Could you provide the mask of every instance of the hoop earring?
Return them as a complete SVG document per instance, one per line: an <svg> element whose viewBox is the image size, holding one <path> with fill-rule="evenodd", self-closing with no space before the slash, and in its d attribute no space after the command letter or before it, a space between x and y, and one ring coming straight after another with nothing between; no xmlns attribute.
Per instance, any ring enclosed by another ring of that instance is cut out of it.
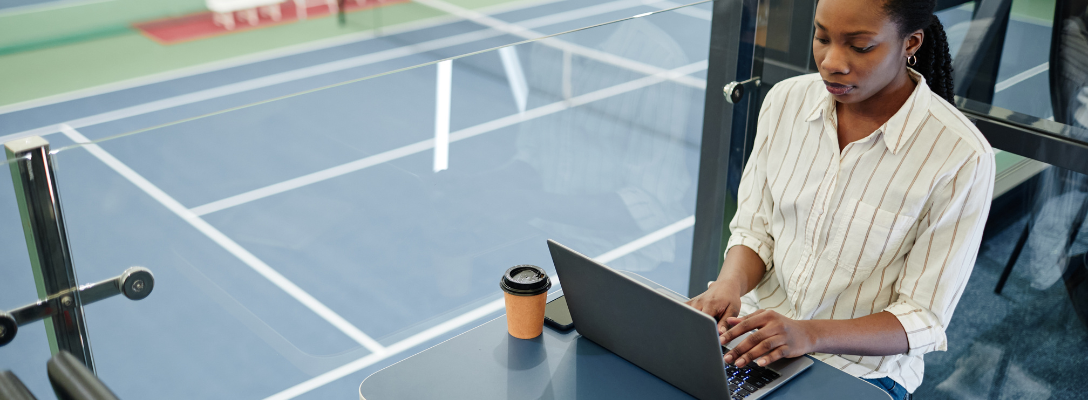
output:
<svg viewBox="0 0 1088 400"><path fill-rule="evenodd" d="M913 66L916 65L917 61L917 59L915 55L912 55L907 58L907 63L909 66Z"/></svg>

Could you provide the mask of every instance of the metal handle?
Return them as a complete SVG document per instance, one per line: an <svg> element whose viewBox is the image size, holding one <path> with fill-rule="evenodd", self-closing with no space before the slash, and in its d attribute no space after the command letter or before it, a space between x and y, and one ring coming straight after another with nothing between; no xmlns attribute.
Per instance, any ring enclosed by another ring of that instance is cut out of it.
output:
<svg viewBox="0 0 1088 400"><path fill-rule="evenodd" d="M62 293L68 293L68 306L58 298L49 305L58 310L57 319L50 314L46 321L46 337L52 354L62 350L68 351L82 361L93 371L93 357L87 332L80 292L72 289L78 285L69 247L55 170L48 142L42 138L35 136L4 143L4 150L8 160L20 216L39 299L48 299Z"/></svg>
<svg viewBox="0 0 1088 400"><path fill-rule="evenodd" d="M72 292L77 290L83 306L120 294L131 300L140 300L146 298L154 288L154 277L149 269L142 267L130 267L117 277L96 283L81 286L76 290L70 289L57 293L45 299L13 310L7 313L0 311L0 347L12 341L20 325L25 325L52 316L60 315L64 310L73 306L75 297Z"/></svg>
<svg viewBox="0 0 1088 400"><path fill-rule="evenodd" d="M760 77L753 77L753 78L740 82L734 81L729 83L723 88L723 92L728 103L735 104L739 102L747 91L753 91L761 85Z"/></svg>

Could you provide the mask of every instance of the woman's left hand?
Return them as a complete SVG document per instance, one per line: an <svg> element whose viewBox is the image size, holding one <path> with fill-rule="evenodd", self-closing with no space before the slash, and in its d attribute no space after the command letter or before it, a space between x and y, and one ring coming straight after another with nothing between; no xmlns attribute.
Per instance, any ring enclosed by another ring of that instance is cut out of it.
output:
<svg viewBox="0 0 1088 400"><path fill-rule="evenodd" d="M725 354L723 362L741 367L754 360L758 366L765 366L782 358L798 357L815 350L816 335L811 331L809 321L799 321L788 318L776 312L761 309L749 315L738 318L729 318L728 323L733 327L720 336L720 340L723 345L747 332L759 329Z"/></svg>

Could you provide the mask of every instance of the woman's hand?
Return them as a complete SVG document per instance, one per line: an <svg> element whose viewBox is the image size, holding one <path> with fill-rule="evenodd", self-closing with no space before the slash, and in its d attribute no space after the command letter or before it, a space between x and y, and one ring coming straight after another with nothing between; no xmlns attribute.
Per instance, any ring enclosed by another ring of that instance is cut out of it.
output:
<svg viewBox="0 0 1088 400"><path fill-rule="evenodd" d="M723 280L718 280L711 284L708 290L685 303L715 318L718 322L718 330L719 336L728 330L727 320L738 315L741 307L741 303L739 290L736 285Z"/></svg>
<svg viewBox="0 0 1088 400"><path fill-rule="evenodd" d="M720 336L720 341L724 345L747 332L757 330L724 355L724 362L741 367L754 360L758 366L765 366L782 358L791 358L815 351L817 336L810 327L810 321L799 321L790 319L776 312L762 309L742 318L727 318L731 328Z"/></svg>

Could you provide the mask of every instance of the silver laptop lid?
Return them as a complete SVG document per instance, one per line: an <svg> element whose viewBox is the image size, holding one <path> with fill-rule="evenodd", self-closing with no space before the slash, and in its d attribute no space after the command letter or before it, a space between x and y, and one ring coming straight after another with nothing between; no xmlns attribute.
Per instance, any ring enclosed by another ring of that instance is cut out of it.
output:
<svg viewBox="0 0 1088 400"><path fill-rule="evenodd" d="M554 241L547 241L576 330L583 336L693 396L705 400L729 398L720 343L718 341L716 322L713 318L685 304L673 300L660 293Z"/></svg>

